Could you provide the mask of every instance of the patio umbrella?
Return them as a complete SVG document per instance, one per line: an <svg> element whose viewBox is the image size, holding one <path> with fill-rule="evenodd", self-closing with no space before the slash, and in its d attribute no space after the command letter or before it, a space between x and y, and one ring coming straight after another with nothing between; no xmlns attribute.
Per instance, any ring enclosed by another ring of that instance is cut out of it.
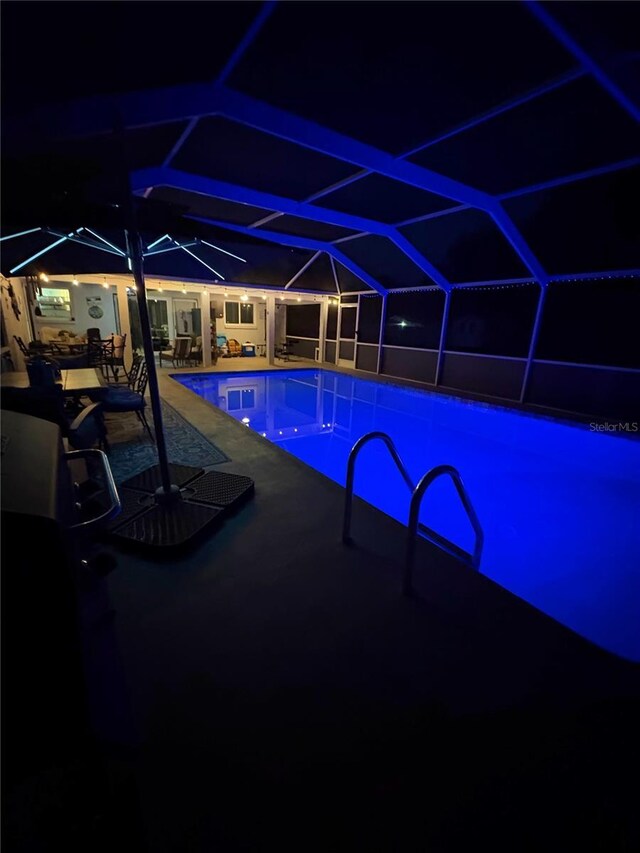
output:
<svg viewBox="0 0 640 853"><path fill-rule="evenodd" d="M70 158L69 152L58 147L23 158L13 158L4 171L9 177L3 200L3 275L34 275L46 255L47 269L54 274L95 270L99 253L101 272L131 272L135 281L144 352L148 368L149 392L157 443L158 465L142 479L154 496L154 505L140 513L141 522L132 526L124 538L166 548L185 543L207 526L221 512L222 492L212 480L217 476L194 469L185 473L169 463L162 420L162 412L147 303L144 270L145 258L157 262L161 255L170 266L185 255L214 278L217 270L210 261L214 255L234 264L245 263L240 255L218 246L223 230L188 221L169 205L131 195L128 180L127 155L117 132L96 146L84 146L83 156ZM229 484L233 499L222 506L230 506L253 491L253 481L242 477ZM211 480L194 491L199 498L195 503L186 498L182 485L204 478ZM258 243L243 235L234 235L234 244ZM34 216L47 225L34 224ZM205 251L207 260L199 256Z"/></svg>

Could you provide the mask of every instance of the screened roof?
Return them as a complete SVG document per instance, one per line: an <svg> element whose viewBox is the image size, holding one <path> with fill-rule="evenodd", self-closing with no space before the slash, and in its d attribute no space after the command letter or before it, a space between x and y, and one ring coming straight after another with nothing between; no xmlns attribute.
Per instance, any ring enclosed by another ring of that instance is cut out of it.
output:
<svg viewBox="0 0 640 853"><path fill-rule="evenodd" d="M93 223L120 246L123 240L117 216L128 183L138 200L148 244L170 229L172 238L192 247L146 258L148 273L214 281L216 271L225 281L326 292L375 292L518 281L546 283L556 277L640 274L637 205L640 186L640 6L618 2L491 3L487 2L75 3L72 31L61 14L64 4L3 3L3 236L31 227L76 228ZM32 273L44 265L54 272L120 271L121 258L69 241L20 269ZM43 233L3 242L2 270L5 275L52 240ZM25 63L21 34L28 32L30 61ZM153 224L145 217L151 204Z"/></svg>

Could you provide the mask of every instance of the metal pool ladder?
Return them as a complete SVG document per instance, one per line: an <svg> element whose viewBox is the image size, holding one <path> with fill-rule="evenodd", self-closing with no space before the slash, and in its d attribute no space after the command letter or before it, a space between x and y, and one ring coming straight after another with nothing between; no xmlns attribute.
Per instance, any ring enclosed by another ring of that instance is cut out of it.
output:
<svg viewBox="0 0 640 853"><path fill-rule="evenodd" d="M342 539L345 544L351 544L352 540L350 534L353 499L353 493L356 459L363 446L373 440L381 440L386 446L402 477L412 493L410 505L402 590L405 595L410 594L418 530L431 542L462 561L475 570L479 570L484 538L482 527L457 469L450 465L439 465L426 472L415 486L404 465L390 436L384 432L375 431L367 434L358 439L350 451L348 459L345 502ZM473 554L469 553L419 522L419 512L423 497L427 490L436 479L447 474L452 480L475 533L475 543Z"/></svg>

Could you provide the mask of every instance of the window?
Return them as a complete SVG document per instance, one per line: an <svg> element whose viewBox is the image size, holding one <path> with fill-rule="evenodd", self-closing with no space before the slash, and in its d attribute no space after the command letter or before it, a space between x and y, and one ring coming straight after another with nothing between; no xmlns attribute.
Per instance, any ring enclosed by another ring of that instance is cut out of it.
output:
<svg viewBox="0 0 640 853"><path fill-rule="evenodd" d="M71 297L69 288L42 288L41 292L36 295L35 315L52 320L62 322L69 322L71 318Z"/></svg>
<svg viewBox="0 0 640 853"><path fill-rule="evenodd" d="M229 326L250 327L255 328L254 311L254 303L248 302L235 302L225 301L225 325Z"/></svg>
<svg viewBox="0 0 640 853"><path fill-rule="evenodd" d="M255 408L255 389L247 388L239 389L228 390L227 395L227 407L229 411L236 411L246 409Z"/></svg>

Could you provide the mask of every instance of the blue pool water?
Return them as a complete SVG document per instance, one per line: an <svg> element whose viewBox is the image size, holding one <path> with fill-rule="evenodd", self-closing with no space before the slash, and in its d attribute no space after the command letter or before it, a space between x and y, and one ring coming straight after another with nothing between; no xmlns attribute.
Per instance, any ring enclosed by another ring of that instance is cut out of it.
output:
<svg viewBox="0 0 640 853"><path fill-rule="evenodd" d="M390 434L414 481L436 464L453 464L460 472L485 532L481 571L490 578L596 644L629 659L640 661L640 441L496 407L316 369L245 374L178 374L175 379L310 466L344 486L348 453L356 440L367 432L379 430ZM362 449L356 473L356 494L406 524L410 493L382 444L376 441ZM451 483L443 477L426 493L420 521L471 552L473 533Z"/></svg>

